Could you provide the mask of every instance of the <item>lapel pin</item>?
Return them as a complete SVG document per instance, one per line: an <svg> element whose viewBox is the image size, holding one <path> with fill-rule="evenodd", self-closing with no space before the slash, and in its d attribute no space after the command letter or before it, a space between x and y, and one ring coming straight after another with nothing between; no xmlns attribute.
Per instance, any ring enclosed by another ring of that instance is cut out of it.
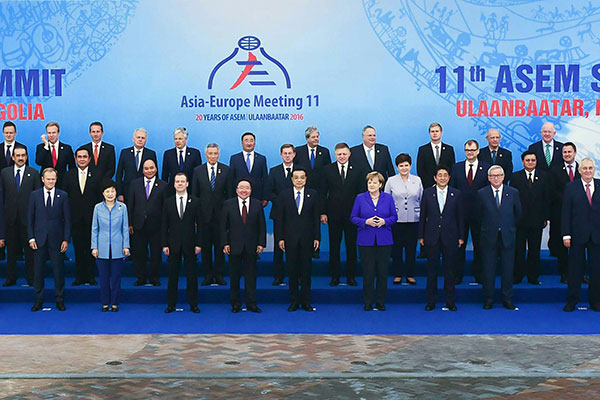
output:
<svg viewBox="0 0 600 400"><path fill-rule="evenodd" d="M310 196L310 194L307 194L306 197L309 198Z"/></svg>
<svg viewBox="0 0 600 400"><path fill-rule="evenodd" d="M322 155L322 151L321 153L319 150L318 155Z"/></svg>
<svg viewBox="0 0 600 400"><path fill-rule="evenodd" d="M130 153L133 153L133 149L129 150L132 152Z"/></svg>
<svg viewBox="0 0 600 400"><path fill-rule="evenodd" d="M504 194L506 195L504 196L509 197L509 194L507 193Z"/></svg>
<svg viewBox="0 0 600 400"><path fill-rule="evenodd" d="M442 146L442 150L445 150L447 148L444 146Z"/></svg>
<svg viewBox="0 0 600 400"><path fill-rule="evenodd" d="M59 198L60 196L60 194L57 194L56 197Z"/></svg>
<svg viewBox="0 0 600 400"><path fill-rule="evenodd" d="M451 198L453 195L454 197L454 193L450 193Z"/></svg>
<svg viewBox="0 0 600 400"><path fill-rule="evenodd" d="M27 173L28 178L30 175L31 177L30 173Z"/></svg>
<svg viewBox="0 0 600 400"><path fill-rule="evenodd" d="M352 166L349 166L349 169L352 169Z"/></svg>
<svg viewBox="0 0 600 400"><path fill-rule="evenodd" d="M377 153L381 152L379 151L381 150L376 150Z"/></svg>
<svg viewBox="0 0 600 400"><path fill-rule="evenodd" d="M191 203L191 199L192 198L188 199L188 203Z"/></svg>
<svg viewBox="0 0 600 400"><path fill-rule="evenodd" d="M502 154L498 154L499 158L500 157L504 156Z"/></svg>

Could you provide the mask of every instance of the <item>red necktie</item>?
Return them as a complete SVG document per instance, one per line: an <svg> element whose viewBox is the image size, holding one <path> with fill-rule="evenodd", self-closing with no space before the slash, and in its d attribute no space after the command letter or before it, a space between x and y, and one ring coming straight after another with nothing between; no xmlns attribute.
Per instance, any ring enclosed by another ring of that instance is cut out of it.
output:
<svg viewBox="0 0 600 400"><path fill-rule="evenodd" d="M56 148L54 144L50 146L52 147L51 153L53 166L54 167L56 167L57 161L57 157Z"/></svg>
<svg viewBox="0 0 600 400"><path fill-rule="evenodd" d="M569 178L572 183L574 179L574 177L572 165L568 165L569 171Z"/></svg>
<svg viewBox="0 0 600 400"><path fill-rule="evenodd" d="M243 200L242 203L243 204L242 211L242 215L241 213L243 223L246 224L247 220L247 211L246 200Z"/></svg>
<svg viewBox="0 0 600 400"><path fill-rule="evenodd" d="M590 206L592 206L592 197L590 189L590 183L586 184L586 193Z"/></svg>
<svg viewBox="0 0 600 400"><path fill-rule="evenodd" d="M468 171L467 178L469 186L471 186L473 181L473 168L472 170L473 165L471 164L469 164L469 169Z"/></svg>

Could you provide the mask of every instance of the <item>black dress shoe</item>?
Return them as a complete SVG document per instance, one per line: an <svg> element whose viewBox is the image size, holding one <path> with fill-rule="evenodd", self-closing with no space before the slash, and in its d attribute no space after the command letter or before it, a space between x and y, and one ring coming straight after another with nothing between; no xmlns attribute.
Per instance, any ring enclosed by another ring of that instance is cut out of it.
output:
<svg viewBox="0 0 600 400"><path fill-rule="evenodd" d="M134 286L141 286L145 285L146 281L142 279L138 279L134 282Z"/></svg>
<svg viewBox="0 0 600 400"><path fill-rule="evenodd" d="M32 287L33 287L33 280L27 280L27 286Z"/></svg>
<svg viewBox="0 0 600 400"><path fill-rule="evenodd" d="M111 310L111 312L118 312L119 310L119 309L118 305L112 305Z"/></svg>
<svg viewBox="0 0 600 400"><path fill-rule="evenodd" d="M364 311L371 311L373 310L373 306L370 304L365 304L364 307Z"/></svg>
<svg viewBox="0 0 600 400"><path fill-rule="evenodd" d="M386 306L384 304L380 303L376 303L375 308L380 311L384 311L386 310Z"/></svg>
<svg viewBox="0 0 600 400"><path fill-rule="evenodd" d="M539 285L542 283L537 279L528 279L528 283L532 285Z"/></svg>
<svg viewBox="0 0 600 400"><path fill-rule="evenodd" d="M509 310L515 310L516 308L512 301L504 301L503 304L504 308L508 309Z"/></svg>
<svg viewBox="0 0 600 400"><path fill-rule="evenodd" d="M40 303L36 303L31 307L31 311L35 312L41 310L43 306L44 305Z"/></svg>
<svg viewBox="0 0 600 400"><path fill-rule="evenodd" d="M431 311L435 309L435 304L429 303L425 305L425 311Z"/></svg>
<svg viewBox="0 0 600 400"><path fill-rule="evenodd" d="M213 282L213 278L211 277L207 277L201 282L201 286L207 286L212 284Z"/></svg>
<svg viewBox="0 0 600 400"><path fill-rule="evenodd" d="M291 312L297 311L299 307L299 304L297 303L291 303L289 307L288 306L288 311Z"/></svg>
<svg viewBox="0 0 600 400"><path fill-rule="evenodd" d="M278 286L283 284L283 279L276 277L272 282L272 286Z"/></svg>
<svg viewBox="0 0 600 400"><path fill-rule="evenodd" d="M233 305L232 306L232 313L239 313L241 310L241 305L239 304L235 304Z"/></svg>
<svg viewBox="0 0 600 400"><path fill-rule="evenodd" d="M72 286L77 286L82 285L82 282L76 279L76 281L75 279L72 283Z"/></svg>
<svg viewBox="0 0 600 400"><path fill-rule="evenodd" d="M565 284L567 284L567 276L563 274L561 274L561 276L560 283Z"/></svg>
<svg viewBox="0 0 600 400"><path fill-rule="evenodd" d="M600 312L600 304L590 304L590 309L596 312Z"/></svg>
<svg viewBox="0 0 600 400"><path fill-rule="evenodd" d="M103 312L107 312L109 311L109 307L108 305L104 305L101 307L101 311Z"/></svg>
<svg viewBox="0 0 600 400"><path fill-rule="evenodd" d="M339 279L340 278L332 278L329 284L330 286L335 287L333 286L338 286L340 282Z"/></svg>
<svg viewBox="0 0 600 400"><path fill-rule="evenodd" d="M487 302L486 300L483 306L483 309L488 310L493 308L493 301L489 300Z"/></svg>
<svg viewBox="0 0 600 400"><path fill-rule="evenodd" d="M12 286L16 284L16 280L6 280L2 285L3 287L7 287Z"/></svg>
<svg viewBox="0 0 600 400"><path fill-rule="evenodd" d="M251 306L247 306L247 310L256 313L261 313L261 309L256 305L249 305Z"/></svg>
<svg viewBox="0 0 600 400"><path fill-rule="evenodd" d="M92 285L96 285L99 283L94 279L93 279L89 281L89 284Z"/></svg>
<svg viewBox="0 0 600 400"><path fill-rule="evenodd" d="M563 307L563 311L568 312L573 312L575 309L575 304L569 303L568 303Z"/></svg>
<svg viewBox="0 0 600 400"><path fill-rule="evenodd" d="M218 276L214 278L215 283L220 286L226 286L227 284L227 283L222 276Z"/></svg>
<svg viewBox="0 0 600 400"><path fill-rule="evenodd" d="M193 313L200 313L200 310L198 306L196 305L194 306L190 306L190 311Z"/></svg>
<svg viewBox="0 0 600 400"><path fill-rule="evenodd" d="M454 304L446 304L447 309L450 311L457 311L457 306Z"/></svg>
<svg viewBox="0 0 600 400"><path fill-rule="evenodd" d="M152 286L160 286L161 284L162 283L158 280L154 280L150 282Z"/></svg>
<svg viewBox="0 0 600 400"><path fill-rule="evenodd" d="M60 311L65 311L66 309L65 305L63 304L65 303L60 302L58 303L56 303L56 308Z"/></svg>
<svg viewBox="0 0 600 400"><path fill-rule="evenodd" d="M348 277L346 281L347 283L347 285L352 286L357 286L357 282L356 282L355 278Z"/></svg>
<svg viewBox="0 0 600 400"><path fill-rule="evenodd" d="M176 310L175 306L168 306L165 310L164 312L167 313L171 313L175 311Z"/></svg>
<svg viewBox="0 0 600 400"><path fill-rule="evenodd" d="M309 303L303 303L302 305L302 309L305 311L311 312L315 310L314 309L313 306Z"/></svg>

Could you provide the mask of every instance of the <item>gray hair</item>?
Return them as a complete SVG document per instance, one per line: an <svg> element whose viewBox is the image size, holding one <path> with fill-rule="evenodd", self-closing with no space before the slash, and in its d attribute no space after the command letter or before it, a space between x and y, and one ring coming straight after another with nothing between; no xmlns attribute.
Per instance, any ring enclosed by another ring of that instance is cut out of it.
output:
<svg viewBox="0 0 600 400"><path fill-rule="evenodd" d="M589 157L583 157L585 158L581 159L579 163L580 165L583 164L584 161L588 161L591 162L593 167L595 168L595 160Z"/></svg>
<svg viewBox="0 0 600 400"><path fill-rule="evenodd" d="M180 134L178 133L184 134L184 135L187 140L188 136L188 133L186 128L184 127L179 127L175 129L173 135Z"/></svg>
<svg viewBox="0 0 600 400"><path fill-rule="evenodd" d="M305 138L308 139L312 133L316 131L318 133L319 133L318 128L315 126L310 126L306 128L305 133Z"/></svg>
<svg viewBox="0 0 600 400"><path fill-rule="evenodd" d="M144 128L138 128L134 130L133 135L134 135L138 132L143 132L146 136L147 138L148 134L148 133L146 129Z"/></svg>
<svg viewBox="0 0 600 400"><path fill-rule="evenodd" d="M502 173L503 174L505 173L503 167L499 165L492 165L488 170L488 176L493 175L492 171L493 172L495 170L500 170Z"/></svg>
<svg viewBox="0 0 600 400"><path fill-rule="evenodd" d="M205 152L207 152L209 148L216 148L218 150L220 149L218 144L216 143L208 143L205 148Z"/></svg>

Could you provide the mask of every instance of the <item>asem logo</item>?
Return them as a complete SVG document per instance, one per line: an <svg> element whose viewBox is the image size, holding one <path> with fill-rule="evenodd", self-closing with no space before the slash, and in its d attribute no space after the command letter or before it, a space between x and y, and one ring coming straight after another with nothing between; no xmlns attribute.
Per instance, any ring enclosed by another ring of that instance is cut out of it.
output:
<svg viewBox="0 0 600 400"><path fill-rule="evenodd" d="M291 88L291 81L288 73L284 66L277 60L269 55L261 45L260 40L254 36L245 36L238 40L238 45L228 57L219 62L211 72L208 83L208 89L212 89L215 76L217 72L221 67L235 58L239 54L244 56L244 51L248 51L247 59L238 60L234 62L240 66L241 72L230 88L232 90L236 88L246 81L252 86L276 86L275 78L277 74L282 73L284 78L287 90ZM253 51L259 49L260 53L254 54Z"/></svg>

